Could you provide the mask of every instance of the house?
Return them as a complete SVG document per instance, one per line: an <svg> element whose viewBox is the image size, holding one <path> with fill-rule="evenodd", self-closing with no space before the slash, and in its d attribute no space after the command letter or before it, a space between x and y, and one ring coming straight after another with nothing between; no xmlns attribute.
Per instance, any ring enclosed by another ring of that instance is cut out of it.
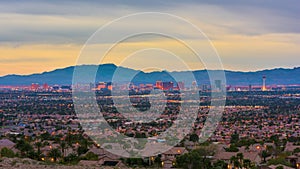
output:
<svg viewBox="0 0 300 169"><path fill-rule="evenodd" d="M297 146L295 145L291 142L287 142L285 148L285 150L283 151L289 152L293 152L296 148L300 148L300 146Z"/></svg>
<svg viewBox="0 0 300 169"><path fill-rule="evenodd" d="M236 156L238 153L242 153L244 157L244 159L248 159L252 162L256 163L257 164L261 163L262 159L260 155L261 151L265 148L259 144L255 144L247 148L244 146L240 148L238 152L226 152L224 148L226 146L221 144L220 144L218 145L217 146L217 151L214 156L214 161L222 160L226 162L226 163L230 163L230 160L232 156Z"/></svg>
<svg viewBox="0 0 300 169"><path fill-rule="evenodd" d="M167 159L163 161L162 164L163 168L173 168L171 167L175 166L175 161L170 159Z"/></svg>
<svg viewBox="0 0 300 169"><path fill-rule="evenodd" d="M161 158L163 166L163 168L170 168L174 166L175 164L176 157L177 157L183 154L188 153L188 151L183 147L174 147L169 150L163 153Z"/></svg>
<svg viewBox="0 0 300 169"><path fill-rule="evenodd" d="M6 147L6 148L10 149L15 153L16 153L20 150L17 150L15 147L16 144L8 139L1 139L0 142L0 150Z"/></svg>
<svg viewBox="0 0 300 169"><path fill-rule="evenodd" d="M106 166L113 167L117 169L125 169L129 168L125 165L119 160L115 160L113 161L105 161L102 165L102 166Z"/></svg>
<svg viewBox="0 0 300 169"><path fill-rule="evenodd" d="M84 160L80 160L80 163L79 161L78 165L83 166L92 166L97 167L95 166L100 166L99 162L97 161Z"/></svg>
<svg viewBox="0 0 300 169"><path fill-rule="evenodd" d="M276 169L278 167L282 166L283 168L284 169L294 169L294 168L283 165L273 165L266 167L269 169Z"/></svg>
<svg viewBox="0 0 300 169"><path fill-rule="evenodd" d="M232 152L220 151L222 152L217 152L214 157L214 161L222 160L226 162L226 163L230 163L230 160L232 156L236 156L237 154L237 152Z"/></svg>
<svg viewBox="0 0 300 169"><path fill-rule="evenodd" d="M297 154L291 155L286 157L286 160L293 166L291 167L298 168L300 169L300 153L295 153Z"/></svg>
<svg viewBox="0 0 300 169"><path fill-rule="evenodd" d="M5 147L9 149L12 149L15 145L16 144L8 139L1 139L0 142L0 149L4 148Z"/></svg>
<svg viewBox="0 0 300 169"><path fill-rule="evenodd" d="M121 163L123 162L119 160L120 156L119 156L107 151L107 150L93 146L86 154L90 152L94 153L94 154L98 155L99 158L98 161L96 161L90 162L94 165L107 166L115 168L125 169L127 168L125 164ZM83 160L79 162L82 164L87 163L90 163Z"/></svg>

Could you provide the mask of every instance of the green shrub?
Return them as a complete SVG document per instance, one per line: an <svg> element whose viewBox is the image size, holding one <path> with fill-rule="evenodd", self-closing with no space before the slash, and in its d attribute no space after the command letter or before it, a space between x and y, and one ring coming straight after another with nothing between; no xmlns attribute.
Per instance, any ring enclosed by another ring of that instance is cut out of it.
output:
<svg viewBox="0 0 300 169"><path fill-rule="evenodd" d="M11 158L15 157L15 155L13 151L12 150L5 147L3 148L2 148L0 153L1 155L1 157L6 157Z"/></svg>

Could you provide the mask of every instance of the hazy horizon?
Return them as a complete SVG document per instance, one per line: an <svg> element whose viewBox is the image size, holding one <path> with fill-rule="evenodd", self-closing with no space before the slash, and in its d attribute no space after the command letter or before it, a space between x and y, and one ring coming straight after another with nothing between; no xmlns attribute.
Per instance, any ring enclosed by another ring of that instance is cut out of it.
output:
<svg viewBox="0 0 300 169"><path fill-rule="evenodd" d="M0 75L0 79L2 77L13 75L17 75L24 76L36 74L42 74L47 72L51 72L56 70L65 69L70 67L81 66L98 66L103 65L112 64L119 67L122 67L134 70L141 71L146 73L159 72L165 71L170 72L176 72L191 71L206 70L210 70L208 69L200 69L182 70L171 70L173 71L165 70L160 70L148 71L144 71L138 68L133 68L125 66L120 66L116 65L113 63L106 63L98 65L97 64L79 65L71 65L64 67L58 67L58 68L45 71L29 73L30 74L12 74ZM241 72L245 73L252 72L256 72L268 70L281 69L291 69L300 68L300 64L299 66L291 67L278 67L270 68L255 70L244 71L242 70L236 70L224 69L224 71ZM214 70L219 70L217 69L211 69Z"/></svg>

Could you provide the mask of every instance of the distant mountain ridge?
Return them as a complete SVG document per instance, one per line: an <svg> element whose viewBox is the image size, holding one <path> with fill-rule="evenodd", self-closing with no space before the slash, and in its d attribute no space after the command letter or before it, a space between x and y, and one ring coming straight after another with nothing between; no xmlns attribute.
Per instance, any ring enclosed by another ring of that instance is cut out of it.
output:
<svg viewBox="0 0 300 169"><path fill-rule="evenodd" d="M146 73L141 71L123 67L119 67L113 64L104 64L99 66L95 65L86 65L76 66L80 70L85 70L90 68L95 69L98 67L98 70L96 78L96 82L103 81L107 82L112 80L113 76L117 68L121 75L118 80L122 82L123 80L125 83L127 77L131 74L136 74L135 78L132 81L135 83L150 83L154 84L157 80L170 81L175 81L170 75L176 75L176 77L179 77L178 80L182 81L189 85L195 79L189 79L186 74L193 73L197 80L198 84L209 84L209 80L208 75L206 70L187 71L173 72L166 72L168 71ZM290 69L279 68L267 70L258 71L254 72L247 72L233 71L225 70L227 85L262 85L262 76L267 76L267 85L283 85L300 84L300 67L296 68ZM73 72L75 67L73 66L68 67L47 72L37 74L25 75L7 75L0 78L0 85L29 85L33 83L37 83L42 84L46 83L50 85L56 84L61 85L72 84ZM219 71L217 70L211 70L214 71Z"/></svg>

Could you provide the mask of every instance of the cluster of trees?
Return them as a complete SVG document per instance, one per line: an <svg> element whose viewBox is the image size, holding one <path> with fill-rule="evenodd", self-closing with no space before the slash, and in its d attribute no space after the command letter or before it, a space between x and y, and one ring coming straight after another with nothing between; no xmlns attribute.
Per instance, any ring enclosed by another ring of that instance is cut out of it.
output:
<svg viewBox="0 0 300 169"><path fill-rule="evenodd" d="M2 148L0 152L1 157L7 157L11 158L16 157L21 157L21 158L25 157L41 161L56 162L67 164L75 164L82 160L98 160L98 156L92 152L87 153L91 145L94 144L89 138L85 138L82 133L75 134L69 131L65 139L62 139L62 136L57 135L53 136L46 132L35 138L27 137L23 135L13 135L9 136L10 140L16 143L15 148L19 150L19 153L15 153L11 150L7 148ZM46 146L50 146L50 141L51 141L59 145L57 148L51 148L50 151L46 155L42 152L42 148ZM66 151L68 148L72 148L74 152L70 154L66 155ZM78 145L75 150L74 144ZM80 155L86 154L84 157Z"/></svg>
<svg viewBox="0 0 300 169"><path fill-rule="evenodd" d="M244 159L243 153L239 153L235 156L231 157L230 162L231 163L227 163L224 161L220 160L216 162L212 163L211 156L212 156L214 151L211 151L211 149L204 148L200 148L191 151L176 158L176 166L185 169L221 169L236 168L241 169L239 168L253 169L257 169L256 165L252 163L249 159Z"/></svg>
<svg viewBox="0 0 300 169"><path fill-rule="evenodd" d="M248 159L244 159L244 157L242 153L238 153L236 156L232 156L230 159L230 164L228 165L232 165L235 168L241 168L254 169L257 167Z"/></svg>
<svg viewBox="0 0 300 169"><path fill-rule="evenodd" d="M190 152L180 156L176 159L176 165L179 167L186 169L199 169L200 166L200 169L208 169L212 168L211 160L210 159L207 155L207 153L206 151L202 151L202 149L197 149L199 150L193 150Z"/></svg>
<svg viewBox="0 0 300 169"><path fill-rule="evenodd" d="M1 157L6 157L11 158L15 157L15 154L12 150L5 147L1 149L0 153Z"/></svg>
<svg viewBox="0 0 300 169"><path fill-rule="evenodd" d="M177 157L176 160L176 166L179 167L186 169L211 169L213 166L211 161L211 157L214 155L215 151L214 147L210 146L202 146L201 148L195 149L191 151L190 152Z"/></svg>
<svg viewBox="0 0 300 169"><path fill-rule="evenodd" d="M230 147L224 149L228 152L237 152L239 151L239 147L246 146L246 149L249 149L249 146L254 145L252 144L258 143L253 139L247 139L245 138L241 139L239 138L239 134L236 132L232 134L231 137L230 144L231 142Z"/></svg>

